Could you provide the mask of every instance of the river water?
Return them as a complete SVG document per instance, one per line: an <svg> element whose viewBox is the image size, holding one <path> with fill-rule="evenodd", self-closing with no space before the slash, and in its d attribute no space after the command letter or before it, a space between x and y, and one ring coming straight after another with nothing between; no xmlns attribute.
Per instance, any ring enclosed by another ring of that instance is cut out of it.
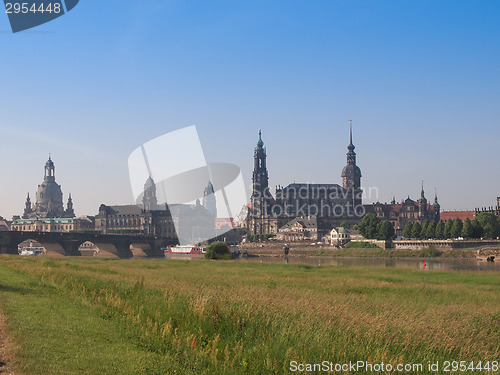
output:
<svg viewBox="0 0 500 375"><path fill-rule="evenodd" d="M234 261L245 262L272 263L281 264L306 264L314 266L360 267L389 268L399 268L414 269L426 271L441 270L460 270L481 271L500 272L500 258L495 262L488 262L485 260L465 259L441 258L424 259L414 258L401 258L397 259L385 258L343 258L324 256L284 257L252 257L240 256ZM177 255L165 257L168 259L177 259L191 260L203 258L203 256Z"/></svg>

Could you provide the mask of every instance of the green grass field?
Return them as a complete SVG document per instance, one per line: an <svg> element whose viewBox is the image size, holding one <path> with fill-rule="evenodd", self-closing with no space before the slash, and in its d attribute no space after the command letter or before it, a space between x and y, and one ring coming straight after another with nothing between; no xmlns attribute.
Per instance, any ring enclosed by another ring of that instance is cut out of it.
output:
<svg viewBox="0 0 500 375"><path fill-rule="evenodd" d="M499 361L500 354L500 273L416 271L404 269L343 268L225 261L110 260L87 258L2 257L0 261L0 306L6 315L14 353L14 366L23 374L290 374L290 361L301 363L367 361L374 363L405 364L452 361ZM496 372L470 370L464 374ZM442 371L431 372L424 369L423 373L451 373Z"/></svg>

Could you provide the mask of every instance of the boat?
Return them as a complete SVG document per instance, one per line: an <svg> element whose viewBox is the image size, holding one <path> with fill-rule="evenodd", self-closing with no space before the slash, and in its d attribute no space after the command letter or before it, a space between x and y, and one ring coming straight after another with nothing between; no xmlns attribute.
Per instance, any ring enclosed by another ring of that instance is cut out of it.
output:
<svg viewBox="0 0 500 375"><path fill-rule="evenodd" d="M38 256L44 254L45 250L44 247L41 247L33 246L33 243L30 243L30 246L23 246L25 247L18 246L18 254L22 256Z"/></svg>
<svg viewBox="0 0 500 375"><path fill-rule="evenodd" d="M178 246L171 247L171 246L167 247L164 251L165 254L177 254L196 255L202 255L206 252L205 248L200 247L192 245L176 245Z"/></svg>

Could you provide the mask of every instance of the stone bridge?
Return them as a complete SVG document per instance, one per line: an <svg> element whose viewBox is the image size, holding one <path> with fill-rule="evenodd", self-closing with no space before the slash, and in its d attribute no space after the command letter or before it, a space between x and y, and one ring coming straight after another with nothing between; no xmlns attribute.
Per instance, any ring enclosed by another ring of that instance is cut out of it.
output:
<svg viewBox="0 0 500 375"><path fill-rule="evenodd" d="M174 245L177 241L176 239L146 236L130 235L122 235L100 234L96 232L81 233L77 232L64 233L56 232L37 232L7 231L5 232L0 232L0 254L18 254L18 245L27 240L31 240L39 242L46 250L50 255L55 253L68 256L81 256L79 248L84 242L92 242L100 252L122 258L130 258L139 255L151 257L164 257L162 246Z"/></svg>

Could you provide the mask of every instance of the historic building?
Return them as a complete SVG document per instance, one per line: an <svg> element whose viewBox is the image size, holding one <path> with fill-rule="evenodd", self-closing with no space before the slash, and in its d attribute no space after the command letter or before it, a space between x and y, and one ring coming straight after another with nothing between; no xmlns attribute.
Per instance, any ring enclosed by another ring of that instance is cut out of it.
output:
<svg viewBox="0 0 500 375"><path fill-rule="evenodd" d="M144 186L144 191L142 199L142 206L138 205L121 205L109 206L102 204L99 208L99 212L95 219L95 230L104 234L138 234L170 238L174 238L176 235L174 224L167 205L159 205L157 201L156 190L156 185L150 176Z"/></svg>
<svg viewBox="0 0 500 375"><path fill-rule="evenodd" d="M439 222L440 218L440 207L436 193L433 204L429 204L425 196L424 188L422 183L421 196L416 202L409 197L401 203L396 203L394 198L390 204L383 204L379 202L369 205L364 206L366 212L374 213L380 220L387 220L393 225L395 232L400 234L404 227L409 222L419 222L421 223L426 220Z"/></svg>
<svg viewBox="0 0 500 375"><path fill-rule="evenodd" d="M342 247L348 243L351 239L349 230L343 227L337 227L339 228L334 228L330 231L328 240L331 245Z"/></svg>
<svg viewBox="0 0 500 375"><path fill-rule="evenodd" d="M254 171L253 169L251 203L247 220L247 227L250 234L277 234L280 228L295 218L305 217L310 218L317 218L331 228L343 222L350 226L358 223L364 213L362 204L361 171L356 162L355 147L352 140L352 125L350 131L350 141L347 154L347 164L341 173L342 181L342 186L335 184L322 184L292 183L285 187L280 186L276 188L275 197L271 194L268 184L269 177L266 164L267 154L260 130L257 145L254 151Z"/></svg>
<svg viewBox="0 0 500 375"><path fill-rule="evenodd" d="M36 195L36 201L34 205L32 203L28 192L24 212L22 219L43 218L74 218L75 216L71 194L69 196L66 210L64 209L63 202L63 194L60 185L55 182L55 166L50 156L44 167L44 181L38 187Z"/></svg>
<svg viewBox="0 0 500 375"><path fill-rule="evenodd" d="M84 231L94 231L94 223L89 217L73 218L43 218L33 217L35 218L23 219L17 219L12 222L9 229L13 231L36 232L61 232Z"/></svg>
<svg viewBox="0 0 500 375"><path fill-rule="evenodd" d="M215 223L216 205L212 184L209 182L205 191L203 205L198 199L194 205L180 204L159 204L157 199L155 182L150 176L144 186L144 192L142 198L142 205L123 205L109 206L102 204L99 208L99 212L95 219L95 230L105 234L135 234L176 239L181 243L196 244L215 237L216 233Z"/></svg>
<svg viewBox="0 0 500 375"><path fill-rule="evenodd" d="M327 231L327 225L316 217L298 217L293 219L279 228L277 238L279 240L287 242L304 241L316 241L321 240L323 236Z"/></svg>
<svg viewBox="0 0 500 375"><path fill-rule="evenodd" d="M213 185L209 180L207 186L205 189L203 195L203 199L202 203L206 210L212 215L213 215L215 219L217 216L217 209L216 204L215 193Z"/></svg>
<svg viewBox="0 0 500 375"><path fill-rule="evenodd" d="M479 213L483 212L487 212L494 213L495 215L500 217L500 197L497 197L496 202L496 207L491 206L489 207L476 208L474 211L474 217L478 215Z"/></svg>

